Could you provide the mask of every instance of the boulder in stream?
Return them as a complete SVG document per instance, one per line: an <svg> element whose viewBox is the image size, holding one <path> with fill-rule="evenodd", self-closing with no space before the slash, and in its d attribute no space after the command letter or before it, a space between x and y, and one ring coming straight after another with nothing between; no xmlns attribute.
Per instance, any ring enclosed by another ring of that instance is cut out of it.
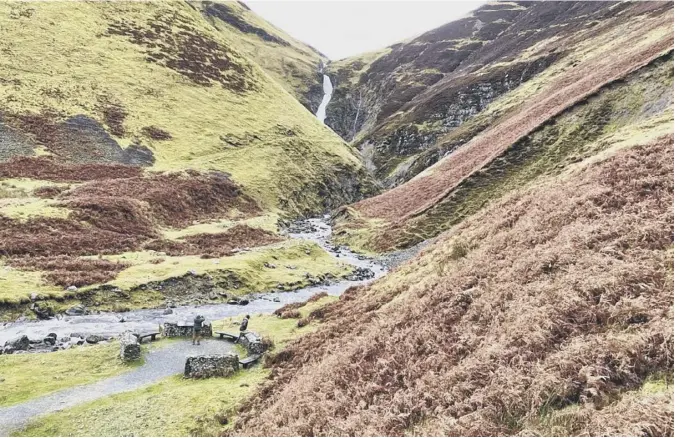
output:
<svg viewBox="0 0 675 438"><path fill-rule="evenodd" d="M46 345L54 346L56 344L57 338L57 334L55 333L50 333L43 339L43 343Z"/></svg>
<svg viewBox="0 0 675 438"><path fill-rule="evenodd" d="M30 347L30 341L27 335L22 335L22 336L13 340L7 341L4 346L3 351L4 354L10 354L15 352L28 350Z"/></svg>
<svg viewBox="0 0 675 438"><path fill-rule="evenodd" d="M84 315L86 311L86 307L80 304L81 305L77 305L70 308L65 311L65 314L69 316L75 316Z"/></svg>
<svg viewBox="0 0 675 438"><path fill-rule="evenodd" d="M95 335L90 335L85 338L86 342L90 344L96 344L105 340L105 338L101 336Z"/></svg>

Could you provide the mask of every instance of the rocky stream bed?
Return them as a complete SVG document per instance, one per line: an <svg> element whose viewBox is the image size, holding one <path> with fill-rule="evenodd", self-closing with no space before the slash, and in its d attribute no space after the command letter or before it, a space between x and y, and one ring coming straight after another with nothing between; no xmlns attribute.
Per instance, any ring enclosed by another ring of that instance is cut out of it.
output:
<svg viewBox="0 0 675 438"><path fill-rule="evenodd" d="M135 310L117 313L109 312L89 314L82 308L68 314L57 315L49 319L32 321L25 320L7 323L0 327L0 352L11 353L45 352L108 341L126 331L138 333L157 331L159 326L167 322L181 324L190 322L198 312L208 321L212 321L238 315L242 313L271 313L285 304L306 300L318 292L325 291L330 295L338 296L349 287L371 281L384 275L391 263L385 260L374 260L355 253L345 247L335 246L329 242L332 230L325 217L295 222L286 230L288 237L316 242L335 258L354 267L352 273L343 279L325 279L319 284L287 292L254 293L229 303L199 305L171 306L164 308ZM400 264L401 255L396 255L391 259ZM409 258L409 253L402 258Z"/></svg>

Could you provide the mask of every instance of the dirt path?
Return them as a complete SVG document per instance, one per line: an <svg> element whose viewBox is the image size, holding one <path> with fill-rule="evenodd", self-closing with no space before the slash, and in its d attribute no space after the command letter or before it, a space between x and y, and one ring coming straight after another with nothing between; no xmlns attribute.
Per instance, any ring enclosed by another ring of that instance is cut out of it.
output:
<svg viewBox="0 0 675 438"><path fill-rule="evenodd" d="M192 346L189 340L171 343L159 349L153 350L145 354L145 363L141 366L123 374L90 384L62 390L12 406L0 408L0 436L6 436L26 426L29 421L38 416L68 408L110 395L133 390L158 381L164 378L183 372L186 356L194 354L220 354L234 351L233 345L225 341L213 340L204 340L200 346Z"/></svg>

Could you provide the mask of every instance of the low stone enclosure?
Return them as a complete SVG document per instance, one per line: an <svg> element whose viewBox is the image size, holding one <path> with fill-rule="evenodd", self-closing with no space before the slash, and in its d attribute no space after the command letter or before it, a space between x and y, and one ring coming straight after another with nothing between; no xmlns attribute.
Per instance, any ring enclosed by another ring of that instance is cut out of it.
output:
<svg viewBox="0 0 675 438"><path fill-rule="evenodd" d="M250 331L243 334L240 341L241 345L247 350L248 357L244 360L240 360L238 354L230 353L219 355L198 355L186 357L184 376L187 378L197 378L222 377L229 376L238 370L241 364L244 368L248 365L254 363L264 352L266 347L259 335Z"/></svg>

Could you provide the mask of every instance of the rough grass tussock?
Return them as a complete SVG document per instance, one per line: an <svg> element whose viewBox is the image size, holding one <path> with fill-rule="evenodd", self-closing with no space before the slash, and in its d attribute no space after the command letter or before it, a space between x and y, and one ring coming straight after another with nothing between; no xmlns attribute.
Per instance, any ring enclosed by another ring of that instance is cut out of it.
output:
<svg viewBox="0 0 675 438"><path fill-rule="evenodd" d="M158 240L147 243L143 248L166 253L171 256L198 255L205 257L222 257L231 255L240 249L261 246L279 242L284 239L266 230L250 227L244 224L238 224L222 233L212 233L191 235L180 241Z"/></svg>
<svg viewBox="0 0 675 438"><path fill-rule="evenodd" d="M0 178L28 178L51 181L64 182L75 182L110 179L115 178L126 178L139 177L143 171L140 167L118 164L74 164L61 162L49 157L28 157L22 156L12 158L5 162L0 162Z"/></svg>
<svg viewBox="0 0 675 438"><path fill-rule="evenodd" d="M75 257L61 256L47 257L17 258L8 260L10 265L21 269L42 271L44 279L49 283L64 287L74 286L79 287L106 282L112 280L121 271L131 265L118 261L114 262L104 259L84 259Z"/></svg>
<svg viewBox="0 0 675 438"><path fill-rule="evenodd" d="M253 215L261 211L254 200L243 194L240 188L232 180L220 173L203 174L193 171L182 173L153 174L143 177L121 178L105 181L94 181L75 188L66 195L66 199L87 199L116 198L125 197L146 203L155 221L162 225L180 228L189 225L196 220L217 219L232 212L234 209L246 215Z"/></svg>
<svg viewBox="0 0 675 438"><path fill-rule="evenodd" d="M545 425L557 420L559 434L672 435L672 395L669 389L651 395L640 392L654 376L671 375L673 367L673 203L673 139L671 135L653 143L621 151L607 160L582 167L575 173L510 196L447 232L418 258L369 287L348 291L341 300L324 309L324 323L317 331L290 344L272 372L274 378L242 409L236 435L481 435L546 434ZM473 248L460 259L452 255L454 242L464 241ZM624 417L609 427L605 421ZM561 418L576 418L567 425Z"/></svg>

